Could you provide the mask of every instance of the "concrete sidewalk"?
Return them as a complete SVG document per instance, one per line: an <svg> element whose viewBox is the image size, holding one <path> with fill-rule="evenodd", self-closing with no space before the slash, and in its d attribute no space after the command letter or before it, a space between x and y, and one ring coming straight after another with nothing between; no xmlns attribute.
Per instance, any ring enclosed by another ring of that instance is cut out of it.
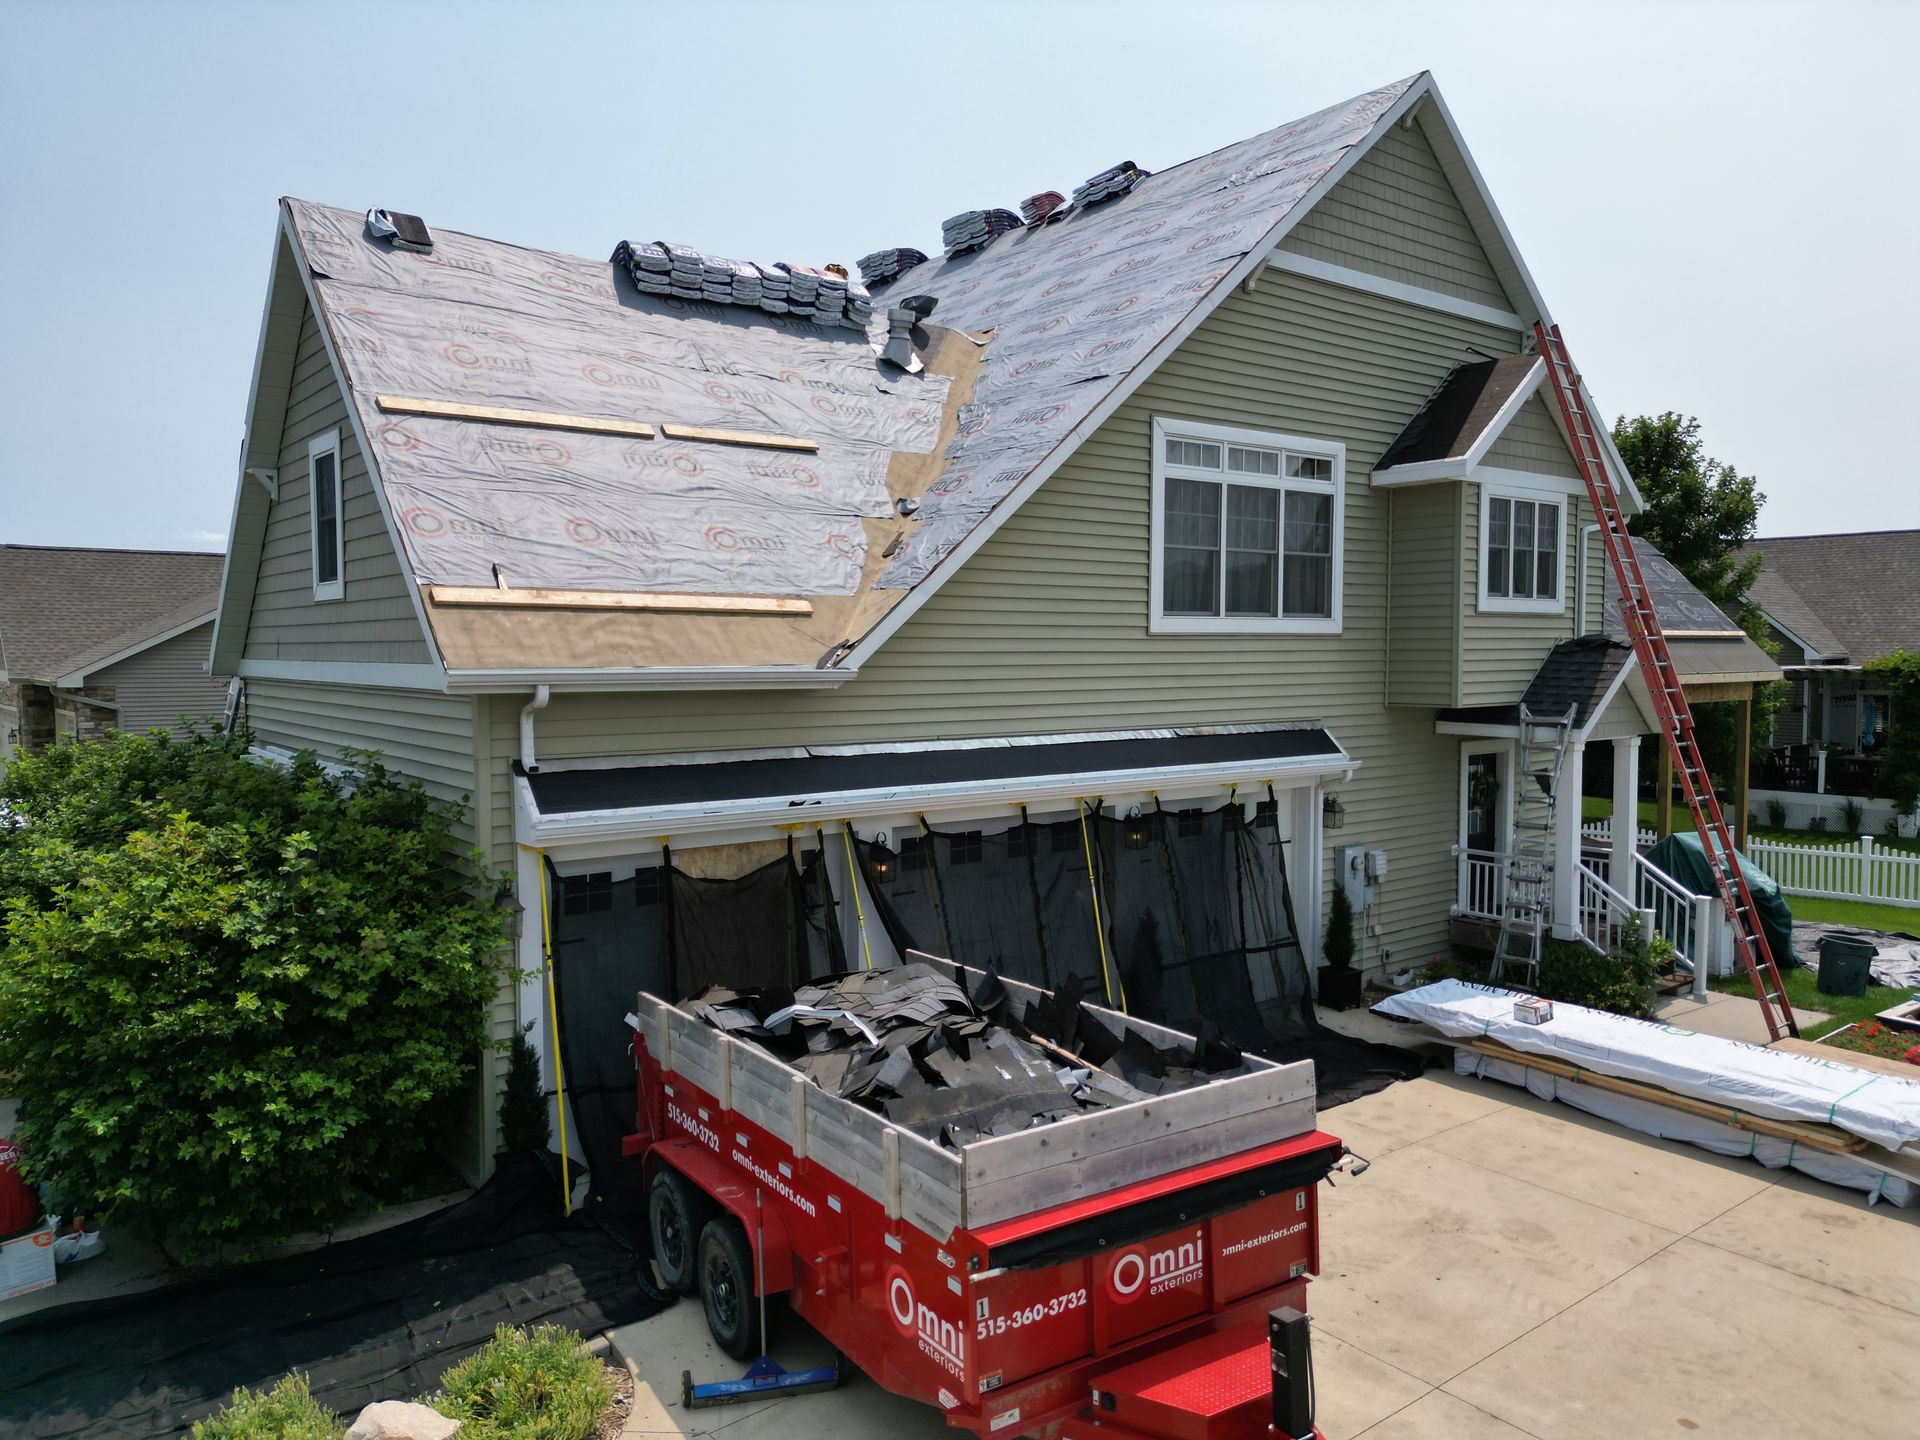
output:
<svg viewBox="0 0 1920 1440"><path fill-rule="evenodd" d="M1322 1115L1322 1125L1375 1165L1322 1196L1324 1272L1311 1289L1321 1426L1329 1440L1510 1440L1617 1440L1620 1435L1913 1435L1920 1394L1913 1358L1920 1350L1920 1212L1894 1210L1803 1178L1633 1134L1512 1087L1435 1072ZM901 1400L859 1376L835 1393L693 1412L679 1408L679 1371L707 1380L740 1370L709 1343L697 1302L688 1302L614 1336L639 1375L628 1436L826 1437L860 1440L952 1434L934 1411ZM821 1363L826 1347L803 1325L783 1315L775 1354L786 1364Z"/></svg>

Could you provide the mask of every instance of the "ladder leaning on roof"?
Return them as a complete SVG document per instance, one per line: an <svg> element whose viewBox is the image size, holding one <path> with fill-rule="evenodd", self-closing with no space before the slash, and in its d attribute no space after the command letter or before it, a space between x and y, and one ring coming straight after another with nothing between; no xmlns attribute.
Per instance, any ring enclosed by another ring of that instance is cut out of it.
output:
<svg viewBox="0 0 1920 1440"><path fill-rule="evenodd" d="M1694 721L1640 567L1582 390L1557 325L1549 327L1540 321L1534 329L1620 592L1620 608L1660 727L1729 922L1735 950L1745 968L1773 1040L1799 1031L1717 798L1711 786L1696 735Z"/></svg>
<svg viewBox="0 0 1920 1440"><path fill-rule="evenodd" d="M1489 978L1536 988L1545 930L1550 916L1555 864L1553 856L1560 775L1577 713L1572 705L1561 717L1537 717L1523 702L1520 706L1513 828L1499 930Z"/></svg>

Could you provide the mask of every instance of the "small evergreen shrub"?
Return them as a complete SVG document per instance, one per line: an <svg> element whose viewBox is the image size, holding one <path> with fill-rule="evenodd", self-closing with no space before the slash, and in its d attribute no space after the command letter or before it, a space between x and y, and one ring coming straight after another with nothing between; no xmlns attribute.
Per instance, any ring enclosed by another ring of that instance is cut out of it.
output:
<svg viewBox="0 0 1920 1440"><path fill-rule="evenodd" d="M236 1389L227 1405L210 1418L194 1423L190 1433L191 1440L340 1440L347 1426L343 1420L311 1397L306 1376L295 1374L282 1378L269 1392Z"/></svg>
<svg viewBox="0 0 1920 1440"><path fill-rule="evenodd" d="M462 1422L461 1440L587 1440L615 1393L614 1380L603 1362L586 1352L578 1333L544 1324L529 1332L501 1326L490 1344L444 1374L441 1393L427 1402L444 1415Z"/></svg>
<svg viewBox="0 0 1920 1440"><path fill-rule="evenodd" d="M1776 832L1785 830L1787 815L1784 802L1777 798L1769 798L1764 805L1768 828Z"/></svg>
<svg viewBox="0 0 1920 1440"><path fill-rule="evenodd" d="M247 736L173 738L127 734L14 759L0 781L0 926L0 1054L14 1073L30 1179L51 1178L63 1206L168 1237L195 1259L233 1240L323 1227L394 1194L411 1180L484 1045L504 937L498 913L453 869L455 808L388 774L369 755L355 778L332 776L307 755L282 768L247 757Z"/></svg>
<svg viewBox="0 0 1920 1440"><path fill-rule="evenodd" d="M1861 834L1864 822L1864 808L1857 799L1848 798L1843 800L1841 808L1841 828L1850 836Z"/></svg>
<svg viewBox="0 0 1920 1440"><path fill-rule="evenodd" d="M502 1150L509 1153L542 1152L548 1150L551 1134L547 1100L541 1086L539 1058L527 1038L533 1023L529 1022L509 1043L508 1068L499 1113Z"/></svg>
<svg viewBox="0 0 1920 1440"><path fill-rule="evenodd" d="M1355 952L1354 912L1344 886L1335 885L1332 892L1323 947L1323 960L1329 968L1342 971L1351 968Z"/></svg>

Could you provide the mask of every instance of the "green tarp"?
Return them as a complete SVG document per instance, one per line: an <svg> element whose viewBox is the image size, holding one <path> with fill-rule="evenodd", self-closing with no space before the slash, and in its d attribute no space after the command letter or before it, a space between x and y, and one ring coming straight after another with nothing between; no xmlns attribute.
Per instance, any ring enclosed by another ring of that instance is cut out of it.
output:
<svg viewBox="0 0 1920 1440"><path fill-rule="evenodd" d="M1786 898L1776 882L1746 857L1738 856L1740 868L1750 890L1772 954L1783 973L1796 963L1792 943L1792 917ZM1696 894L1714 894L1714 882L1700 835L1690 832L1670 835L1645 852L1645 859Z"/></svg>

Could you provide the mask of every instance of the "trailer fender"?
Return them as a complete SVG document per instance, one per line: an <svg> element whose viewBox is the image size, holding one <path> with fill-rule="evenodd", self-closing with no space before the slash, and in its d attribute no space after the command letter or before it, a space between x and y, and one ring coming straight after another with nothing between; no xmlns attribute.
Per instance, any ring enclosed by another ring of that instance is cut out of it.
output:
<svg viewBox="0 0 1920 1440"><path fill-rule="evenodd" d="M760 1269L766 1294L784 1293L794 1286L793 1250L787 1226L775 1198L762 1193L762 1205L756 1214L755 1187L710 1152L687 1140L666 1140L650 1146L645 1157L646 1181L650 1185L659 1167L669 1165L740 1222L751 1246L758 1248Z"/></svg>

